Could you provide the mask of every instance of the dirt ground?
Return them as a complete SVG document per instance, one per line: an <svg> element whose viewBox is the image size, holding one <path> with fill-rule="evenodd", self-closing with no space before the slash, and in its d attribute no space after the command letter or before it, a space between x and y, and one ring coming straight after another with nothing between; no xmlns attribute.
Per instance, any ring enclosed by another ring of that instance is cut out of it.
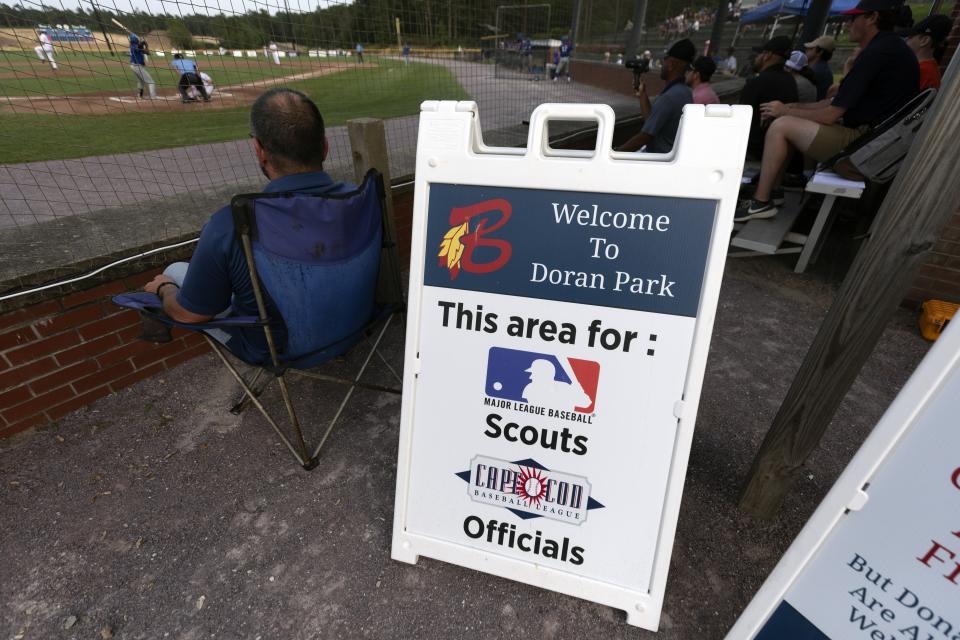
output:
<svg viewBox="0 0 960 640"><path fill-rule="evenodd" d="M262 92L265 87L276 86L295 81L331 75L348 69L377 67L375 63L354 64L334 63L319 69L223 86L217 86L213 97L209 103L202 102L183 104L178 93L169 89L158 89L158 98L151 100L138 98L135 91L135 79L130 78L131 92L121 95L115 90L86 93L64 96L0 96L0 113L59 115L99 115L126 112L168 112L199 108L216 110L250 105ZM47 70L44 76L55 77L55 72Z"/></svg>
<svg viewBox="0 0 960 640"><path fill-rule="evenodd" d="M721 640L929 347L918 333L915 313L901 309L895 314L774 523L757 521L737 511L738 493L751 461L835 293L849 239L835 252L828 246L812 273L793 275L794 256L728 260L705 376L659 634L628 627L621 611L426 558L411 566L390 558L400 399L360 390L324 449L319 468L307 474L294 464L257 412L236 416L227 411L235 385L211 355L204 356L98 402L48 428L0 443L0 557L4 558L0 592L0 638L18 639L287 639L368 638L432 640L540 639ZM309 418L308 433L315 439L340 397L328 386L310 381L290 387ZM392 364L403 360L403 333L389 333L385 355ZM381 366L369 382L391 383ZM264 398L279 409L277 393Z"/></svg>

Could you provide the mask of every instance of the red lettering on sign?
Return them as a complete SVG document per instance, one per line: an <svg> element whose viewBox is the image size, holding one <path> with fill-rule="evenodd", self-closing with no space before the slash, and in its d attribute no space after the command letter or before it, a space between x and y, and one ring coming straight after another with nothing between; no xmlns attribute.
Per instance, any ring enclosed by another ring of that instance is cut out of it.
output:
<svg viewBox="0 0 960 640"><path fill-rule="evenodd" d="M456 226L464 223L479 215L492 212L500 212L501 216L494 224L487 226L489 218L485 217L479 221L473 231L463 236L461 240L464 249L461 260L463 269L472 273L488 273L501 269L509 260L512 253L512 247L508 241L483 237L502 227L509 219L512 213L512 207L509 202L503 199L491 199L465 207L452 208L450 216L450 224ZM479 247L489 247L497 250L497 258L486 262L478 262L473 259L473 252Z"/></svg>

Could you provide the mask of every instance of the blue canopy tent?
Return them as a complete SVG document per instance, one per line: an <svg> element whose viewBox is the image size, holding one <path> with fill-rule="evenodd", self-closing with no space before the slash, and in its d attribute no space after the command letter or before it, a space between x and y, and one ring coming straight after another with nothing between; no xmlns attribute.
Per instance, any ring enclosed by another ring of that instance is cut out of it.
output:
<svg viewBox="0 0 960 640"><path fill-rule="evenodd" d="M769 21L780 16L806 16L812 0L773 0L746 12L741 16L740 25ZM858 0L833 0L829 14L831 16L836 16L856 6Z"/></svg>

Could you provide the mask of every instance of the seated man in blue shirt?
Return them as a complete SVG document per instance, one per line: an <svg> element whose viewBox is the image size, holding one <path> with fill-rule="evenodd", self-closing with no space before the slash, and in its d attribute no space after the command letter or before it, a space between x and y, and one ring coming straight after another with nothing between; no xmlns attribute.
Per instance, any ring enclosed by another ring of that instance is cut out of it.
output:
<svg viewBox="0 0 960 640"><path fill-rule="evenodd" d="M920 73L917 59L903 40L893 33L897 8L903 0L861 0L855 8L844 13L853 16L849 26L849 38L860 46L861 52L847 75L842 79L836 97L813 103L793 104L772 101L760 105L761 118L772 122L767 130L757 188L752 198L739 207L735 215L735 221L770 218L776 215L783 196L779 188L785 169L794 150L817 162L827 161L861 136L896 112L918 93Z"/></svg>
<svg viewBox="0 0 960 640"><path fill-rule="evenodd" d="M176 53L173 60L171 62L171 66L180 74L178 84L178 89L183 103L194 102L197 100L189 96L187 92L188 87L192 86L196 88L205 101L209 101L211 97L207 94L195 62L183 58L182 54Z"/></svg>
<svg viewBox="0 0 960 640"><path fill-rule="evenodd" d="M190 263L174 263L143 288L159 296L165 313L174 320L187 323L205 322L217 316L258 316L255 297L242 249L234 236L234 226L230 205L216 212L204 227ZM250 120L254 150L262 172L270 180L263 192L301 192L323 194L338 194L356 190L355 186L333 180L322 168L328 149L323 119L315 103L303 93L284 88L275 88L261 95L251 107ZM207 332L241 358L253 362L266 360L269 354L262 328L229 330L212 329ZM268 295L267 306L272 306Z"/></svg>
<svg viewBox="0 0 960 640"><path fill-rule="evenodd" d="M664 59L661 71L661 78L666 81L666 86L652 105L645 89L645 85L642 81L637 90L644 122L642 130L617 149L621 151L636 151L642 149L648 153L669 153L673 148L684 106L693 103L692 91L685 81L686 70L690 69L696 55L695 45L688 39L682 39L671 46Z"/></svg>

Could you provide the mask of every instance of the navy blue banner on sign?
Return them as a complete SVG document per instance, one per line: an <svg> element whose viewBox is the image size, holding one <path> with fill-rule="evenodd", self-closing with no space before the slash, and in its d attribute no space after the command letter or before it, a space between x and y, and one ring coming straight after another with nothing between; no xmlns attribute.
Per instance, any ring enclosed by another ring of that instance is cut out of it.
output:
<svg viewBox="0 0 960 640"><path fill-rule="evenodd" d="M431 184L430 189L424 281L425 285L695 317L698 309L709 244L716 213L716 202L710 200L443 184Z"/></svg>
<svg viewBox="0 0 960 640"><path fill-rule="evenodd" d="M791 605L783 600L754 640L831 640L823 633Z"/></svg>

